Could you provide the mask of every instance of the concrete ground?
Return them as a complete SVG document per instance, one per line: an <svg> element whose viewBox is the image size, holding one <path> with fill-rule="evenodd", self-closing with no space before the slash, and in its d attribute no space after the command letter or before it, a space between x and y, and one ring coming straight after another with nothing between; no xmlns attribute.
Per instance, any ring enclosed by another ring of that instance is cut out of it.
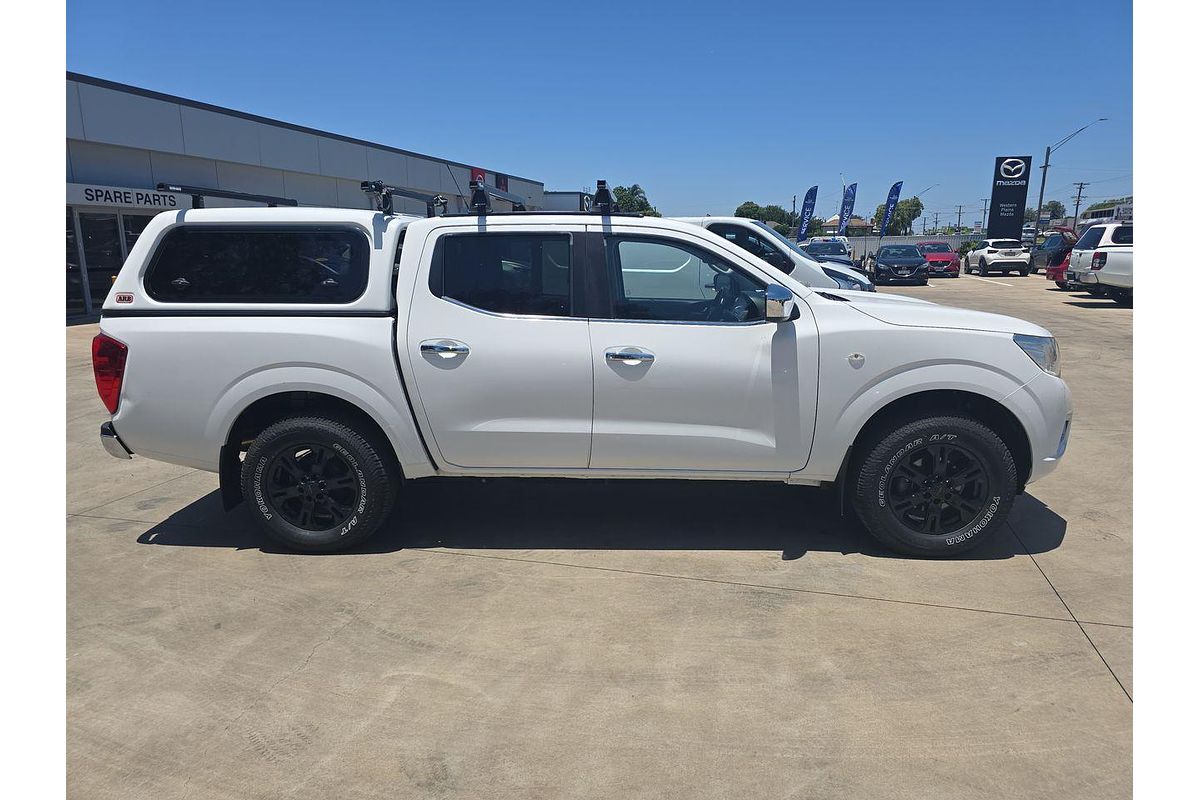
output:
<svg viewBox="0 0 1200 800"><path fill-rule="evenodd" d="M1131 310L1055 290L1044 278L962 278L893 291L1032 319L1057 334L1077 407L1071 446L1060 469L1019 499L1003 536L968 560L929 562L882 553L817 490L771 485L655 482L505 481L413 484L404 501L408 513L358 553L318 557L281 553L257 534L245 509L222 513L213 475L139 459L118 462L102 452L96 430L105 417L91 381L88 345L95 325L67 329L68 783L70 796L82 798L711 797L827 798L1127 797L1131 792Z"/></svg>

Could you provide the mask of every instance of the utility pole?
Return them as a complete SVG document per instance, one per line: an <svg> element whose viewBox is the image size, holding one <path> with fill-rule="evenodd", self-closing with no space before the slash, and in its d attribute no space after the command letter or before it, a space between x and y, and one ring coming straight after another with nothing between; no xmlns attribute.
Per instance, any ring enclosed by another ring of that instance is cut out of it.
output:
<svg viewBox="0 0 1200 800"><path fill-rule="evenodd" d="M961 231L961 222L962 210L963 206L961 204L957 206L957 220L955 232L958 233Z"/></svg>
<svg viewBox="0 0 1200 800"><path fill-rule="evenodd" d="M1079 182L1074 184L1077 189L1077 195L1073 223L1073 232L1078 232L1078 222L1079 208L1081 204L1081 200L1084 199L1082 192L1085 187L1089 185L1087 182Z"/></svg>
<svg viewBox="0 0 1200 800"><path fill-rule="evenodd" d="M1035 214L1035 245L1037 240L1037 234L1040 221L1047 175L1050 164L1050 154L1080 133L1098 122L1107 121L1108 118L1098 118L1097 120L1084 126L1046 148L1044 162L1041 168L1042 172L1038 204Z"/></svg>
<svg viewBox="0 0 1200 800"><path fill-rule="evenodd" d="M990 201L990 198L982 198L983 205L982 224L985 235L988 223L988 205Z"/></svg>
<svg viewBox="0 0 1200 800"><path fill-rule="evenodd" d="M938 222L939 212L934 212L934 231L936 236L938 229Z"/></svg>

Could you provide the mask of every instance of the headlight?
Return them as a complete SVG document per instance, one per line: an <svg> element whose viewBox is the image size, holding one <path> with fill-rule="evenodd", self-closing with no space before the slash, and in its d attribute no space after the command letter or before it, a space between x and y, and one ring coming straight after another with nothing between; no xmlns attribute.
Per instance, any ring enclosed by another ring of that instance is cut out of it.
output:
<svg viewBox="0 0 1200 800"><path fill-rule="evenodd" d="M1012 340L1044 371L1055 376L1060 376L1059 352L1055 338L1015 334Z"/></svg>

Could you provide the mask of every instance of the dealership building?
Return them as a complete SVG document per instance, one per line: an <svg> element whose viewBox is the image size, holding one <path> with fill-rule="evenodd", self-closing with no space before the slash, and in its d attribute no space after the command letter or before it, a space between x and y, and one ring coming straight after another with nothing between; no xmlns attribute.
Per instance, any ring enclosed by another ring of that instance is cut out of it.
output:
<svg viewBox="0 0 1200 800"><path fill-rule="evenodd" d="M67 72L66 318L70 319L97 315L114 277L134 242L152 216L161 211L192 208L192 195L156 190L159 183L287 198L301 205L368 209L374 206L359 184L365 180L378 180L399 188L448 198L447 211L467 211L468 186L473 177L524 198L528 209L546 208L542 182L470 165L113 82ZM396 212L426 215L425 202L395 197ZM245 205L244 201L205 197L205 207Z"/></svg>

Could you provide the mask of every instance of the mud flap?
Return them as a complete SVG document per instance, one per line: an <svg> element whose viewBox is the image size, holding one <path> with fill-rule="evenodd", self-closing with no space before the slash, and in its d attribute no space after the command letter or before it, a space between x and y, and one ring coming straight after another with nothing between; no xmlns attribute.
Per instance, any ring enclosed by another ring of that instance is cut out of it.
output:
<svg viewBox="0 0 1200 800"><path fill-rule="evenodd" d="M241 461L239 457L240 449L227 445L222 447L219 456L219 480L223 509L228 511L240 504L243 500L241 488Z"/></svg>

